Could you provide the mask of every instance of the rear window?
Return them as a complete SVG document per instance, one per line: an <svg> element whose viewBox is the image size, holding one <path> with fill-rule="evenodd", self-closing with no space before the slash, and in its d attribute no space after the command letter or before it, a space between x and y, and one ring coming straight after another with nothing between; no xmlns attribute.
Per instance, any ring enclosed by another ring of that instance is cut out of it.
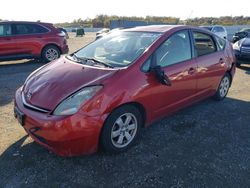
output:
<svg viewBox="0 0 250 188"><path fill-rule="evenodd" d="M222 27L214 27L213 31L216 32L225 32L224 28Z"/></svg>
<svg viewBox="0 0 250 188"><path fill-rule="evenodd" d="M217 51L217 49L212 37L211 35L210 37L210 35L198 32L194 32L193 34L195 42L196 55L199 56L201 56L205 55L210 54Z"/></svg>
<svg viewBox="0 0 250 188"><path fill-rule="evenodd" d="M25 34L36 34L45 33L49 31L48 29L44 27L37 24L14 24L14 34L18 35Z"/></svg>
<svg viewBox="0 0 250 188"><path fill-rule="evenodd" d="M9 24L0 24L0 36L7 36L11 35L11 25Z"/></svg>

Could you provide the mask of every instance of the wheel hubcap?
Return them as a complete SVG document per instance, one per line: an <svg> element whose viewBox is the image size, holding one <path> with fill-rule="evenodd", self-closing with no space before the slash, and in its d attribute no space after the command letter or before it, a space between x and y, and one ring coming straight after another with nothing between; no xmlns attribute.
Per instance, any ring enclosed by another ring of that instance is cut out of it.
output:
<svg viewBox="0 0 250 188"><path fill-rule="evenodd" d="M52 48L51 48L47 50L45 54L46 58L50 61L57 59L59 56L59 55L57 51L58 50L56 50Z"/></svg>
<svg viewBox="0 0 250 188"><path fill-rule="evenodd" d="M223 97L225 97L227 93L229 88L230 82L228 77L224 77L221 82L219 92L220 92L220 96Z"/></svg>
<svg viewBox="0 0 250 188"><path fill-rule="evenodd" d="M125 113L118 118L113 125L111 133L111 140L113 145L118 148L122 148L127 146L134 138L136 134L137 130L137 120L135 116L131 113Z"/></svg>

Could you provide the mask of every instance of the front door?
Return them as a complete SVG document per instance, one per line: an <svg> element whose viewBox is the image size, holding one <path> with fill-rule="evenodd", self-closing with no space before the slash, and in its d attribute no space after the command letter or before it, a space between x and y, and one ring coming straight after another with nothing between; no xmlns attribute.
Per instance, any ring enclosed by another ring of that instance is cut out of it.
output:
<svg viewBox="0 0 250 188"><path fill-rule="evenodd" d="M11 54L15 53L15 43L12 39L11 26L10 24L0 23L0 60L1 58L1 57L6 56L13 55Z"/></svg>
<svg viewBox="0 0 250 188"><path fill-rule="evenodd" d="M192 52L190 36L188 30L184 30L176 33L172 35L163 43L160 46L154 53L152 56L151 61L156 61L150 64L159 65L168 77L171 83L171 86L168 86L160 84L152 73L148 74L148 78L147 78L149 85L149 90L144 92L149 92L153 101L151 104L151 110L155 113L150 115L152 115L152 119L163 116L168 113L177 110L182 107L190 103L196 93L196 86L197 82L196 75L197 64L195 60L192 59Z"/></svg>

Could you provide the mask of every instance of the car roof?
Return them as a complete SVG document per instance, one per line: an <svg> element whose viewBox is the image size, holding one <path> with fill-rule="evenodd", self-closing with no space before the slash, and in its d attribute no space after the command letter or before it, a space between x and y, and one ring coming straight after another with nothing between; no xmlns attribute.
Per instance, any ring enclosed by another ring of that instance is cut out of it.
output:
<svg viewBox="0 0 250 188"><path fill-rule="evenodd" d="M164 33L172 29L182 29L195 28L191 26L179 25L150 25L148 26L140 26L127 29L123 29L123 31L130 31L147 32L153 32Z"/></svg>
<svg viewBox="0 0 250 188"><path fill-rule="evenodd" d="M22 23L33 24L50 24L54 25L52 23L40 22L24 21L0 21L0 23L20 23L24 24Z"/></svg>

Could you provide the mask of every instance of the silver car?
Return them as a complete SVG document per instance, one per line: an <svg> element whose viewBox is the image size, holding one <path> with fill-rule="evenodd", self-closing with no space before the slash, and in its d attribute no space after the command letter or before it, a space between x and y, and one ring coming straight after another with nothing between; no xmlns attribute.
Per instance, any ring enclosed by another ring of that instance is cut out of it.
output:
<svg viewBox="0 0 250 188"><path fill-rule="evenodd" d="M216 34L218 36L222 38L227 39L227 32L225 28L226 27L224 27L220 25L215 25L211 26L200 26L203 28L207 29L212 32Z"/></svg>

